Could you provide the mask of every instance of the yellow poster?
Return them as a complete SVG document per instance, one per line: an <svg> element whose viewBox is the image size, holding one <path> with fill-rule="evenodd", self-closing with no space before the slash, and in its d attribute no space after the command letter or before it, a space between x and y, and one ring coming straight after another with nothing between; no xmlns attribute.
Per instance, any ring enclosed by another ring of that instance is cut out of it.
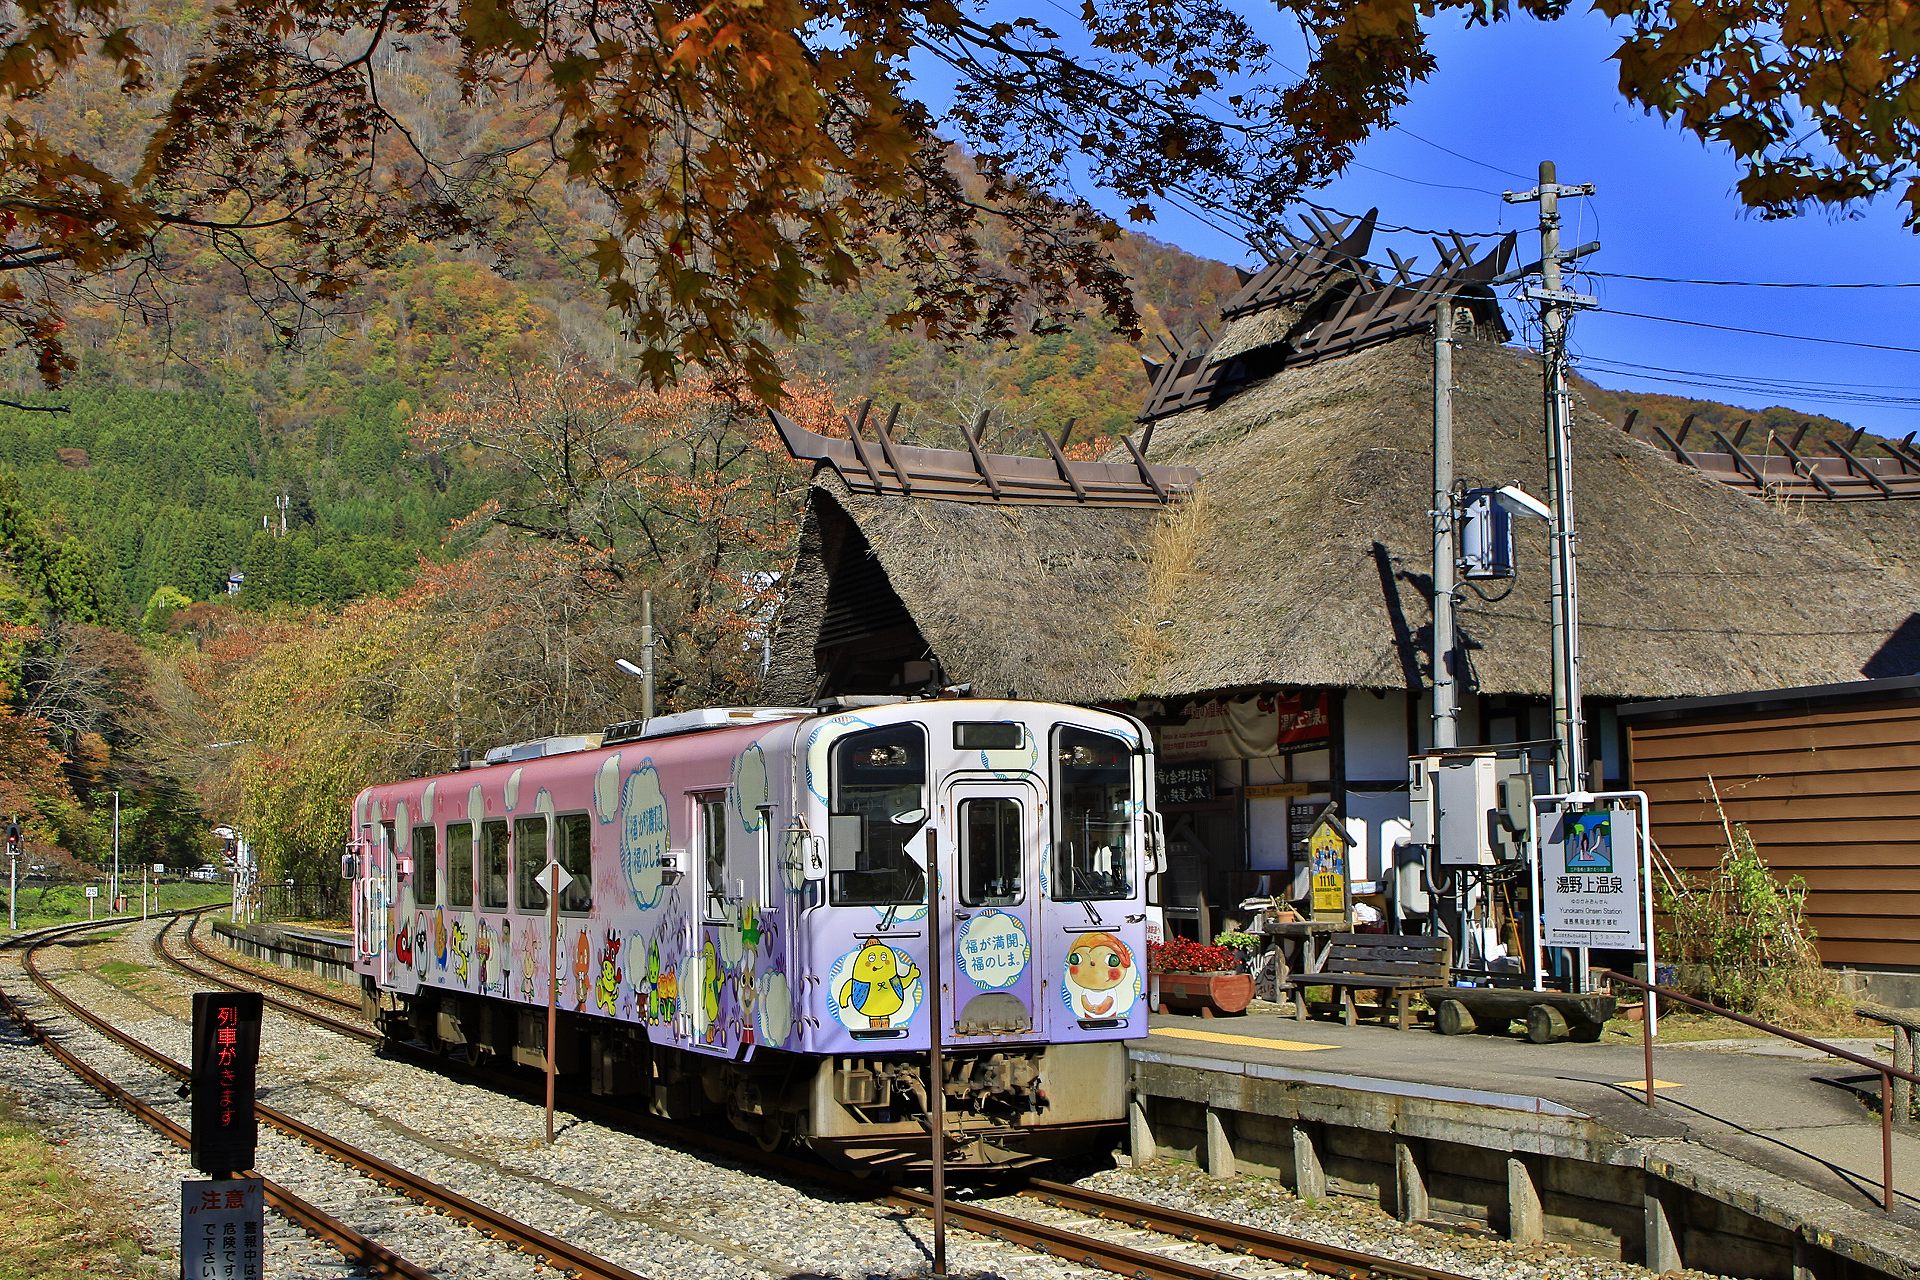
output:
<svg viewBox="0 0 1920 1280"><path fill-rule="evenodd" d="M1308 849L1311 869L1312 897L1311 904L1312 914L1315 918L1344 917L1347 912L1347 839L1336 823L1323 819L1315 828L1309 839Z"/></svg>

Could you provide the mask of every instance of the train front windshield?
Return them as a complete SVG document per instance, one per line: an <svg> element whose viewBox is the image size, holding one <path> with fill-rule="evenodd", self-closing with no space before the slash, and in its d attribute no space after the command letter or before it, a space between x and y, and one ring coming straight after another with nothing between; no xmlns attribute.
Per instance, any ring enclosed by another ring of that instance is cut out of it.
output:
<svg viewBox="0 0 1920 1280"><path fill-rule="evenodd" d="M920 725L906 724L870 729L844 737L832 747L829 849L831 904L838 906L915 904L925 901L924 871L905 849L906 842L922 828L928 808L926 735Z"/></svg>
<svg viewBox="0 0 1920 1280"><path fill-rule="evenodd" d="M1058 901L1126 899L1134 895L1135 858L1132 817L1139 811L1133 781L1133 753L1128 743L1112 735L1072 726L1061 726L1056 737L1057 802L1056 809L1054 896Z"/></svg>

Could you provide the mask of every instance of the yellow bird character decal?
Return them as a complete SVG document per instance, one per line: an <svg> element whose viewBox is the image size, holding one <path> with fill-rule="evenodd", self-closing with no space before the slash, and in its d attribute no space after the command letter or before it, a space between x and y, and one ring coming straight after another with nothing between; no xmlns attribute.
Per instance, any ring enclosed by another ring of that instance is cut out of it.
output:
<svg viewBox="0 0 1920 1280"><path fill-rule="evenodd" d="M887 1029L909 1002L908 992L920 979L920 971L910 959L905 961L905 972L901 968L902 957L890 946L878 940L869 940L855 956L850 975L841 985L836 995L837 1005L867 1019L870 1029Z"/></svg>

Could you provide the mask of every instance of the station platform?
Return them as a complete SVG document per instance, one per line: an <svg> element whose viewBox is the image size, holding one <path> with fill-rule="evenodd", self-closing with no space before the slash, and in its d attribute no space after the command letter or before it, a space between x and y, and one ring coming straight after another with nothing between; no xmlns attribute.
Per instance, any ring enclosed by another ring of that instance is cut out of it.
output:
<svg viewBox="0 0 1920 1280"><path fill-rule="evenodd" d="M1332 1190L1372 1196L1404 1218L1475 1221L1519 1239L1559 1238L1665 1271L1681 1266L1738 1275L1826 1276L1885 1275L1920 1280L1920 1129L1904 1123L1893 1131L1894 1210L1881 1209L1882 1150L1877 1077L1856 1066L1774 1038L1656 1044L1654 1107L1645 1106L1643 1052L1637 1041L1535 1045L1518 1035L1441 1036L1432 1030L1296 1019L1258 1004L1246 1016L1214 1018L1155 1014L1147 1038L1133 1042L1134 1147L1184 1154L1216 1172L1268 1172L1308 1194ZM1867 1039L1837 1042L1885 1061L1891 1045Z"/></svg>

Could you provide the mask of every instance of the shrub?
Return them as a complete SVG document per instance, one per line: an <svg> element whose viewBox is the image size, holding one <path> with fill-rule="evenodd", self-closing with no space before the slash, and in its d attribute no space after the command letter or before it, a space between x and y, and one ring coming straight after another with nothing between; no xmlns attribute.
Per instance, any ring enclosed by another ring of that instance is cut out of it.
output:
<svg viewBox="0 0 1920 1280"><path fill-rule="evenodd" d="M1162 943L1148 942L1148 963L1150 971L1164 973L1205 973L1237 971L1241 966L1241 954L1231 947L1205 944L1183 938L1174 938Z"/></svg>
<svg viewBox="0 0 1920 1280"><path fill-rule="evenodd" d="M1830 1013L1844 1006L1837 977L1822 966L1805 915L1806 882L1796 874L1781 880L1769 871L1744 824L1729 822L1721 809L1726 845L1719 864L1712 872L1662 885L1659 896L1666 920L1659 933L1660 959L1682 970L1680 984L1691 994L1726 1008L1775 1020L1815 1011Z"/></svg>

